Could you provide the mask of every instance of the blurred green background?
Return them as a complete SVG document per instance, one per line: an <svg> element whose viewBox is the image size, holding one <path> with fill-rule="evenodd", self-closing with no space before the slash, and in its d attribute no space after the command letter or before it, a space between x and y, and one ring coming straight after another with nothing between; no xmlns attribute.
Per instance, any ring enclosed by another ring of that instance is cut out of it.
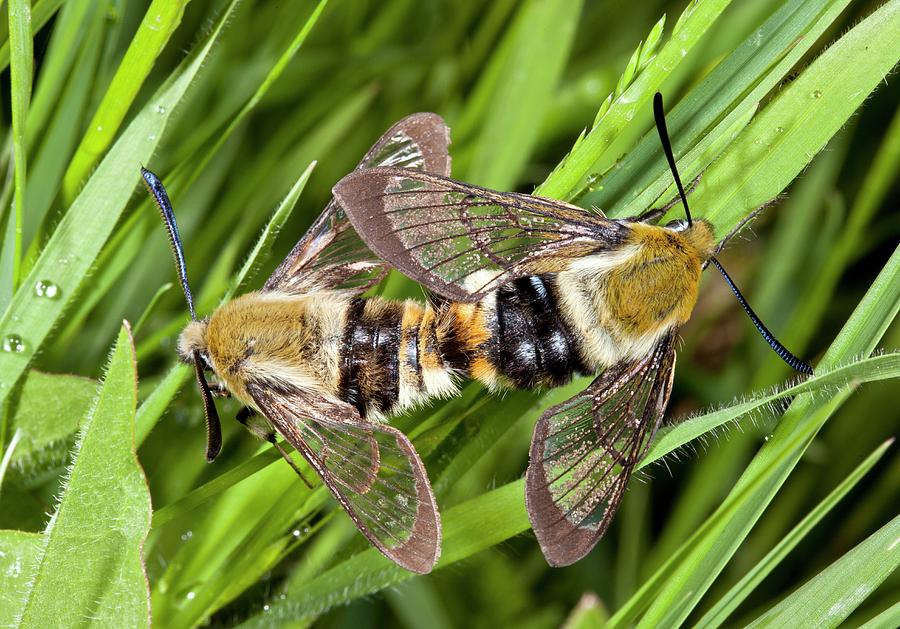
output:
<svg viewBox="0 0 900 629"><path fill-rule="evenodd" d="M511 491L481 525L478 497L522 477L534 419L550 403L537 394L513 393L491 398L472 386L448 406L440 403L395 423L416 435L445 515L453 506L467 527L458 560L425 577L371 576L386 565L370 553L356 579L352 559L367 547L344 514L302 487L285 465L275 460L231 418L238 405L220 401L226 448L213 466L203 462L204 432L199 398L182 371L172 372L175 339L187 316L179 289L156 292L175 277L163 227L135 177L141 161L165 180L177 212L199 313L212 311L279 203L314 159L318 162L294 210L250 286L258 286L324 207L335 184L389 125L413 111L437 111L451 126L454 177L493 188L531 192L555 170L609 95L641 94L634 110L612 107L596 128L609 135L575 186L541 191L625 216L672 198L652 123L647 76L657 76L670 109L692 94L705 93L713 137L681 171L686 180L706 171L750 119L796 82L827 46L881 6L882 2L700 2L686 19L711 11L669 67L653 66L688 2L425 1L421 0L301 2L252 1L137 2L126 0L37 0L32 4L34 90L25 109L9 60L29 53L0 20L2 87L3 244L0 310L7 310L4 343L19 320L12 295L26 280L90 174L108 177L90 200L120 195L119 209L74 236L98 248L70 289L60 281L59 310L37 341L21 333L32 368L99 379L122 318L141 323L135 334L141 402L168 382L187 384L161 417L169 397L143 427L138 413L139 454L156 510L174 504L153 526L144 553L157 626L230 625L247 620L265 626L318 626L506 627L602 626L609 615L640 600L639 590L655 573L676 581L686 576L658 570L721 504L773 430L779 415L769 408L678 450L634 478L613 526L590 556L565 570L548 568L530 531L491 534L492 517L522 516L521 496ZM888 75L810 164L795 161L799 177L782 193L776 156L760 158L761 199L716 208L723 234L754 207L777 195L772 205L720 257L769 328L798 355L818 362L896 250L900 230L897 189L900 134L896 80ZM694 625L719 602L875 449L897 433L900 399L896 379L864 385L834 411L738 548L721 554L722 569L676 621ZM685 327L668 419L722 404L785 381L791 374L757 335L720 278L708 273L693 320ZM719 623L742 626L771 608L891 520L900 504L900 462L892 448ZM57 397L70 416L15 456L0 493L0 527L39 533L52 510L79 416L88 407L94 384L34 384L37 397ZM745 42L786 34L759 30L786 6L828 17L816 33L790 37L767 68L802 50L757 96L765 70L742 65L732 73L756 72L743 88L711 88L703 81ZM877 615L887 627L899 616L900 582L895 574L847 610L854 627ZM97 164L129 124L155 109L167 124L138 138L148 157L123 150L106 170ZM179 73L188 54L201 63L172 112L156 91ZM711 171L698 185L694 215L707 216L703 202L742 170ZM669 123L677 153L698 145L687 114ZM384 295L422 297L419 287L394 274L380 290ZM0 443L5 451L15 433L17 404L6 402ZM900 331L888 313L879 347L897 348ZM14 144L27 154L27 176L14 168ZM628 161L642 137L648 159ZM742 114L721 128L714 126L733 110ZM14 199L23 207L17 238ZM12 127L17 106L28 116ZM350 572L327 573L344 562Z"/></svg>

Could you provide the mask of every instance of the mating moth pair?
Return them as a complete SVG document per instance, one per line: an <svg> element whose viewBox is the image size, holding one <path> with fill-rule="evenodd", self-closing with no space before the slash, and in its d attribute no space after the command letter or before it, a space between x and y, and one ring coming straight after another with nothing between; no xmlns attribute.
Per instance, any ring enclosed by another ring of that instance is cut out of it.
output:
<svg viewBox="0 0 900 629"><path fill-rule="evenodd" d="M526 476L526 504L541 549L551 566L569 565L587 554L608 528L631 474L661 422L672 386L676 334L695 306L702 267L710 260L724 273L714 256L716 242L711 224L691 218L676 174L688 219L657 227L658 211L627 219L610 219L567 203L523 194L497 192L450 179L449 130L437 114L412 114L387 130L353 171L337 184L327 208L259 291L239 296L201 320L195 315L174 215L161 181L146 169L142 173L165 218L192 318L179 339L180 358L194 364L206 407L209 461L217 456L222 441L212 393L231 394L247 406L237 417L256 435L271 442L300 471L276 439L280 435L302 455L371 543L392 560L413 572L430 572L441 554L441 522L426 470L408 437L382 420L433 398L455 394L461 377L476 379L490 388L559 386L578 374L601 374L581 393L544 413L535 426ZM393 267L421 283L432 294L427 303L362 297ZM812 372L770 335L725 275L743 306L777 353L799 371ZM663 144L675 173L658 94L654 104ZM206 369L217 375L214 391L206 384Z"/></svg>

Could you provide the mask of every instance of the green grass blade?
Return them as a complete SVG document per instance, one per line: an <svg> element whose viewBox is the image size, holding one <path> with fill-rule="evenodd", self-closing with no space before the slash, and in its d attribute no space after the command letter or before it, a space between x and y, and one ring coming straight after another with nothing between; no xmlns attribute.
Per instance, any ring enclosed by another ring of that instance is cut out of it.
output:
<svg viewBox="0 0 900 629"><path fill-rule="evenodd" d="M184 10L190 0L153 0L132 40L79 145L63 179L63 194L68 203L74 198L83 180L111 144L143 84L173 33L180 24Z"/></svg>
<svg viewBox="0 0 900 629"><path fill-rule="evenodd" d="M678 21L668 41L663 45L658 54L623 93L610 105L602 120L576 145L560 167L554 171L534 193L552 198L567 199L580 190L605 151L641 108L648 107L653 94L710 27L729 4L728 0L709 0L690 5Z"/></svg>
<svg viewBox="0 0 900 629"><path fill-rule="evenodd" d="M149 528L151 507L147 483L136 457L133 437L137 390L137 367L129 328L126 322L119 335L97 401L83 422L70 472L64 482L60 503L45 532L46 546L21 615L21 627L42 627L80 624L87 616L102 626L149 626L150 615L147 579L142 562L142 547Z"/></svg>
<svg viewBox="0 0 900 629"><path fill-rule="evenodd" d="M801 394L811 394L818 395L831 393L846 385L889 379L900 378L900 353L894 353L857 360L832 369L820 369L815 376L797 384L752 394L749 399L712 412L687 419L670 428L662 429L637 469L647 466L693 440L726 424L749 414L769 411L778 400L792 398Z"/></svg>
<svg viewBox="0 0 900 629"><path fill-rule="evenodd" d="M900 600L889 608L859 627L861 629L894 629L900 625Z"/></svg>
<svg viewBox="0 0 900 629"><path fill-rule="evenodd" d="M531 0L522 6L516 19L507 36L511 38L503 64L497 71L507 79L497 84L482 118L482 130L476 143L473 158L469 167L467 180L490 187L503 190L512 188L529 158L537 140L541 125L536 123L542 119L558 82L570 49L582 3L576 0L552 0L548 2Z"/></svg>
<svg viewBox="0 0 900 629"><path fill-rule="evenodd" d="M837 0L824 3L820 0L791 0L779 8L679 102L668 101L671 108L667 113L667 125L683 181L690 181L723 153L715 144L731 142L734 132L742 130L763 99L813 46L849 4L849 0ZM674 186L655 129L650 129L638 144L612 172L602 178L600 189L585 196L580 202L583 206L596 205L614 216L635 215L645 210L661 197L663 202L675 196ZM692 199L691 206L701 209Z"/></svg>
<svg viewBox="0 0 900 629"><path fill-rule="evenodd" d="M390 562L374 548L369 548L303 585L302 592L289 600L273 601L266 612L253 617L241 626L248 627L280 627L287 623L314 619L329 609L405 581L415 575ZM529 529L529 523L522 498L524 490L524 481L516 481L446 510L442 516L444 536L443 551L438 566L445 567Z"/></svg>
<svg viewBox="0 0 900 629"><path fill-rule="evenodd" d="M32 34L37 33L56 13L67 0L39 0L32 6L31 24ZM0 47L0 72L4 71L10 63L10 44L7 39Z"/></svg>
<svg viewBox="0 0 900 629"><path fill-rule="evenodd" d="M25 203L27 176L26 126L31 96L33 75L33 45L31 29L31 0L9 0L8 11L11 58L10 76L11 90L12 136L13 151L15 162L14 220L15 224L15 238L12 244L12 286L14 290L19 284L22 244L22 227L26 210ZM0 300L0 308L5 308L6 302ZM4 246L11 246L7 241Z"/></svg>
<svg viewBox="0 0 900 629"><path fill-rule="evenodd" d="M0 352L0 405L5 400L29 362L44 341L87 275L90 268L126 206L140 178L139 167L142 162L147 162L158 144L172 111L179 103L208 55L236 1L224 13L219 23L202 45L182 65L151 101L135 118L104 159L57 227L40 257L0 320L0 333L6 337L14 333L22 342L17 344L18 351ZM56 287L53 299L35 292L39 282L50 283Z"/></svg>
<svg viewBox="0 0 900 629"><path fill-rule="evenodd" d="M731 145L724 155L707 170L691 196L692 205L704 209L704 217L712 221L723 234L738 223L749 211L764 204L782 192L785 188L846 122L864 100L883 80L900 59L900 50L895 44L893 35L900 30L900 3L892 0L881 7L838 40L774 98Z"/></svg>
<svg viewBox="0 0 900 629"><path fill-rule="evenodd" d="M719 627L753 591L759 583L775 570L781 562L804 538L846 495L871 469L881 458L894 441L890 441L885 443L868 456L854 471L808 514L758 563L733 587L724 595L717 602L697 623L696 627Z"/></svg>
<svg viewBox="0 0 900 629"><path fill-rule="evenodd" d="M816 576L750 625L750 627L797 626L836 627L884 581L900 564L900 514L894 519Z"/></svg>
<svg viewBox="0 0 900 629"><path fill-rule="evenodd" d="M816 403L807 396L802 396L794 401L771 438L758 453L722 505L710 519L710 529L688 541L674 569L670 562L657 573L666 575L664 579L654 576L636 596L615 615L613 625L618 626L631 621L651 599L653 604L641 619L641 626L680 624L691 611L739 546L801 457L815 434L847 395L842 392L825 404ZM855 355L871 353L900 308L900 248L898 248L856 309L820 363L819 368L829 368Z"/></svg>

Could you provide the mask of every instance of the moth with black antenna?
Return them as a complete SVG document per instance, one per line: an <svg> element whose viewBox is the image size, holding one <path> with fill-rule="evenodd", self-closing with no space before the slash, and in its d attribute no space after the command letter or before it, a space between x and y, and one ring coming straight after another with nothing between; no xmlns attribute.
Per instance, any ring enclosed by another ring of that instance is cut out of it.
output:
<svg viewBox="0 0 900 629"><path fill-rule="evenodd" d="M490 190L431 173L388 167L359 170L343 178L332 191L361 237L379 257L435 293L439 316L447 319L444 336L436 340L447 371L475 378L492 388L560 386L577 373L600 373L583 392L544 413L534 428L526 480L526 503L532 527L550 565L569 565L589 552L608 528L634 468L647 449L662 419L672 386L677 330L688 320L696 302L701 272L708 260L719 268L752 321L780 357L803 374L813 370L794 356L767 331L713 256L717 248L712 224L692 218L668 140L661 94L653 98L657 126L687 217L657 227L658 211L627 219L609 219L557 200Z"/></svg>
<svg viewBox="0 0 900 629"><path fill-rule="evenodd" d="M142 168L143 179L160 208L168 233L191 318L178 340L181 359L194 364L206 411L208 435L206 457L211 462L222 448L219 421L204 371L211 370L216 376L215 394L233 396L247 405L236 417L255 435L270 442L302 478L301 470L275 439L279 434L301 454L360 530L383 554L408 570L430 572L440 553L441 529L435 500L422 462L404 433L373 420L399 384L396 371L387 370L385 350L398 343L399 316L409 325L422 319L422 309L412 304L405 310L378 299L363 301L359 296L383 277L387 267L369 251L352 230L341 206L333 200L260 289L220 305L208 318L197 318L186 272L182 245L168 195L158 177ZM358 168L394 164L449 174L448 129L435 114L414 114L393 125L366 154Z"/></svg>

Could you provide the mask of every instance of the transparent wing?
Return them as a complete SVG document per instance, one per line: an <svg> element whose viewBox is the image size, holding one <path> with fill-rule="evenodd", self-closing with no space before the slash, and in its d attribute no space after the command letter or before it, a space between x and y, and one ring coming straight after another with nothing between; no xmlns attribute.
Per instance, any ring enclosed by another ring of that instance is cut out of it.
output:
<svg viewBox="0 0 900 629"><path fill-rule="evenodd" d="M431 174L394 168L374 168L350 173L334 187L333 192L361 237L378 256L428 288L447 298L459 301L475 301L502 285L523 276L565 269L572 259L613 248L624 241L629 231L627 224L607 219L578 207L530 195L497 192Z"/></svg>
<svg viewBox="0 0 900 629"><path fill-rule="evenodd" d="M549 563L554 566L565 566L579 560L591 550L607 529L619 505L634 466L646 451L660 423L670 394L675 361L674 331L660 341L649 355L637 361L623 361L607 369L582 393L546 411L535 426L526 478L526 504L534 532Z"/></svg>
<svg viewBox="0 0 900 629"><path fill-rule="evenodd" d="M440 554L441 532L439 515L424 465L406 435L391 426L363 422L353 407L343 403L330 402L315 395L301 392L288 394L276 393L264 386L250 385L248 391L262 412L276 430L301 453L349 515L364 536L386 556L404 568L419 573L427 573L433 568Z"/></svg>
<svg viewBox="0 0 900 629"><path fill-rule="evenodd" d="M301 294L317 290L346 289L358 294L366 290L378 282L387 270L386 264L371 252L353 229L344 211L333 198L316 221L265 283L264 290L277 290ZM356 168L363 169L378 166L397 166L448 175L450 171L449 142L449 130L441 118L433 113L417 113L405 118L393 126L374 144Z"/></svg>

